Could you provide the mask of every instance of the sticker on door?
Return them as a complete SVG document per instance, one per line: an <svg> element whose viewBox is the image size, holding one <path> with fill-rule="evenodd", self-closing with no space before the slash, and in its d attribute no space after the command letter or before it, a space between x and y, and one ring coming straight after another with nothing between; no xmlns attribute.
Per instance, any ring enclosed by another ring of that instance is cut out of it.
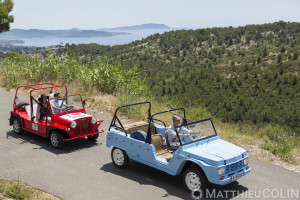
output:
<svg viewBox="0 0 300 200"><path fill-rule="evenodd" d="M32 129L38 131L38 124L34 123L32 123Z"/></svg>

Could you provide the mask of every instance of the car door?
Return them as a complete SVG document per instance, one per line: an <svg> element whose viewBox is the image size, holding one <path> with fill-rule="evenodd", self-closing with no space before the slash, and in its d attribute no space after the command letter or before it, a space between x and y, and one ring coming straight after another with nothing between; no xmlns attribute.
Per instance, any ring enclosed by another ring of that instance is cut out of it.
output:
<svg viewBox="0 0 300 200"><path fill-rule="evenodd" d="M46 137L46 128L49 123L50 122L43 122L38 120L39 118L40 117L35 115L37 115L37 109L39 108L38 104L34 101L32 101L30 106L31 108L28 114L30 115L29 118L24 120L25 122L25 128L31 132L35 133L36 134L40 135L44 137ZM47 111L46 116L48 116L49 111Z"/></svg>

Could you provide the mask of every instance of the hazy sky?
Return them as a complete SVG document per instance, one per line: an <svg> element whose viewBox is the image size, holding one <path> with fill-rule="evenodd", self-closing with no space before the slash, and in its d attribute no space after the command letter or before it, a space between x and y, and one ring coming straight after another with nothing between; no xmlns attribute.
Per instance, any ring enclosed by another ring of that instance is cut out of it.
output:
<svg viewBox="0 0 300 200"><path fill-rule="evenodd" d="M273 22L281 20L287 21L300 22L300 0L205 0L109 0L13 0L15 5L12 13L15 17L15 22L11 24L11 28L21 28L28 29L32 28L43 29L67 29L76 27L83 29L112 28L110 27L127 26L148 23L160 23L165 24L171 27L185 27L194 28L201 27L234 26L250 24L260 24Z"/></svg>

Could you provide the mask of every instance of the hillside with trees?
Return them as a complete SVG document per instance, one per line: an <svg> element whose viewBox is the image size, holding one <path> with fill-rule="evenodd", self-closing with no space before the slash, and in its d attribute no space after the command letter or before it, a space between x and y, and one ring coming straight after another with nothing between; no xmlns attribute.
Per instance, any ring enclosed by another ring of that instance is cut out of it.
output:
<svg viewBox="0 0 300 200"><path fill-rule="evenodd" d="M82 64L91 65L97 58L107 57L111 63L120 63L123 68L128 69L136 65L140 76L144 77L152 95L159 99L168 98L190 108L206 107L210 113L226 122L243 122L254 124L272 123L289 127L298 133L300 126L300 101L299 94L300 86L299 81L300 63L299 59L300 51L300 23L288 23L281 21L272 24L250 25L243 27L212 28L193 30L180 30L167 32L163 34L155 34L141 40L124 45L106 46L94 44L66 45L56 50L56 54L60 56L68 54L77 57ZM47 56L48 52L44 50L43 55Z"/></svg>

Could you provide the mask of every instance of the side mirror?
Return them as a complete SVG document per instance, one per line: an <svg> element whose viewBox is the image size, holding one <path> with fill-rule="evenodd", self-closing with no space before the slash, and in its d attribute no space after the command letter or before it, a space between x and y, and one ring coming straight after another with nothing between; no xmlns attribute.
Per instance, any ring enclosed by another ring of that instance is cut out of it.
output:
<svg viewBox="0 0 300 200"><path fill-rule="evenodd" d="M221 130L219 130L217 132L219 136L221 134Z"/></svg>
<svg viewBox="0 0 300 200"><path fill-rule="evenodd" d="M82 101L82 102L85 107L86 102L87 101Z"/></svg>

